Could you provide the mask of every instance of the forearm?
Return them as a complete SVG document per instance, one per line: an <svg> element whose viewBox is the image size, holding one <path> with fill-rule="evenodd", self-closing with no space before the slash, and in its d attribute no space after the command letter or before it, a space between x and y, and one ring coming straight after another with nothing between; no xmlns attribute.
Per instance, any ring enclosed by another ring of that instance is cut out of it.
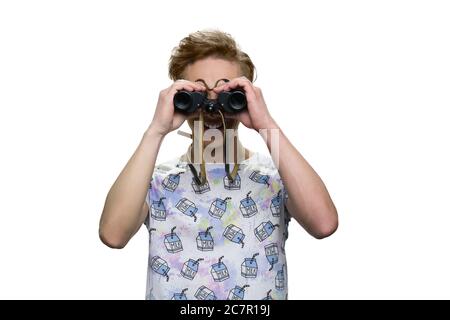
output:
<svg viewBox="0 0 450 320"><path fill-rule="evenodd" d="M100 222L100 227L99 231L102 241L109 246L119 248L124 246L139 228L145 219L144 213L142 209L144 204L149 184L154 168L157 156L163 137L149 128L145 133L138 147L112 186L107 196Z"/></svg>
<svg viewBox="0 0 450 320"><path fill-rule="evenodd" d="M283 182L289 194L289 198L286 205L291 215L312 235L317 238L323 238L332 234L337 229L338 219L336 209L328 192L323 182L319 176L298 151L284 134L282 130L275 126L278 130L273 131L268 130L269 133L266 140L266 143L275 161L275 157L279 158L279 172ZM276 147L278 147L279 156L274 152ZM271 138L275 134L275 139Z"/></svg>

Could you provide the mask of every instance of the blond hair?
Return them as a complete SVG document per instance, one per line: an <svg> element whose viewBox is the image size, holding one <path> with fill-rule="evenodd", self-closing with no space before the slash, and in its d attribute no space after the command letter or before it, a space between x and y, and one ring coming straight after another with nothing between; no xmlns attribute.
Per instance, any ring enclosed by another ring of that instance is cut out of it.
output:
<svg viewBox="0 0 450 320"><path fill-rule="evenodd" d="M183 73L186 67L198 60L210 57L215 57L239 63L242 74L251 81L255 81L256 70L254 65L249 56L244 52L240 48L232 36L224 32L217 30L205 30L195 32L190 34L181 40L178 46L173 49L169 62L169 77L173 80L184 79Z"/></svg>

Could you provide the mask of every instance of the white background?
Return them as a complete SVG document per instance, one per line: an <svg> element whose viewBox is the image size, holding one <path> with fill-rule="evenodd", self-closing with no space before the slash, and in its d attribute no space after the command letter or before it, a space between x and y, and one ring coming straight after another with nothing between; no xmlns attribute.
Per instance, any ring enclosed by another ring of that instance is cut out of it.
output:
<svg viewBox="0 0 450 320"><path fill-rule="evenodd" d="M144 299L147 253L147 234L143 227L124 250L111 250L98 240L98 223L107 191L134 150L152 117L159 91L168 86L167 63L172 48L188 33L205 28L219 28L233 35L257 66L258 76L256 84L262 88L270 111L292 141L325 181L340 214L340 228L336 234L325 240L315 240L293 221L287 245L290 299L450 298L449 124L450 89L450 7L448 1L193 1L0 1L0 298L48 299ZM168 160L185 149L190 141L173 133L164 142L158 161ZM255 133L243 129L243 144L262 152L265 146Z"/></svg>

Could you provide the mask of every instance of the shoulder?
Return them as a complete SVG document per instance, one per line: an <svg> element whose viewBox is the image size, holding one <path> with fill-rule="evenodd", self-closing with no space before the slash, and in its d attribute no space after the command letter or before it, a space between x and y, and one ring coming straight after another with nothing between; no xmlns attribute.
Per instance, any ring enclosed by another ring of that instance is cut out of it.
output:
<svg viewBox="0 0 450 320"><path fill-rule="evenodd" d="M182 156L174 158L173 158L157 164L154 169L153 176L154 177L164 177L170 175L175 175L181 172L185 172L186 170L186 162L184 161Z"/></svg>
<svg viewBox="0 0 450 320"><path fill-rule="evenodd" d="M267 155L259 152L255 152L246 160L244 162L248 167L249 169L257 171L260 171L270 175L276 175L278 174L278 170L276 165L270 155Z"/></svg>

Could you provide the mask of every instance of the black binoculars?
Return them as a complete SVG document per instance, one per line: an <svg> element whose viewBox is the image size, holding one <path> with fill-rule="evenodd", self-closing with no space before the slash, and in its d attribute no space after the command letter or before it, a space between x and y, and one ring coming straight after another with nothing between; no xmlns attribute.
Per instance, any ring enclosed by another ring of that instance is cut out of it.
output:
<svg viewBox="0 0 450 320"><path fill-rule="evenodd" d="M186 113L190 113L195 112L198 108L202 108L208 112L215 112L219 109L228 113L236 113L243 110L247 107L247 102L245 92L239 89L235 89L233 90L220 92L217 99L208 99L206 92L199 92L195 91L193 92L182 90L178 91L174 96L173 103L176 110Z"/></svg>

